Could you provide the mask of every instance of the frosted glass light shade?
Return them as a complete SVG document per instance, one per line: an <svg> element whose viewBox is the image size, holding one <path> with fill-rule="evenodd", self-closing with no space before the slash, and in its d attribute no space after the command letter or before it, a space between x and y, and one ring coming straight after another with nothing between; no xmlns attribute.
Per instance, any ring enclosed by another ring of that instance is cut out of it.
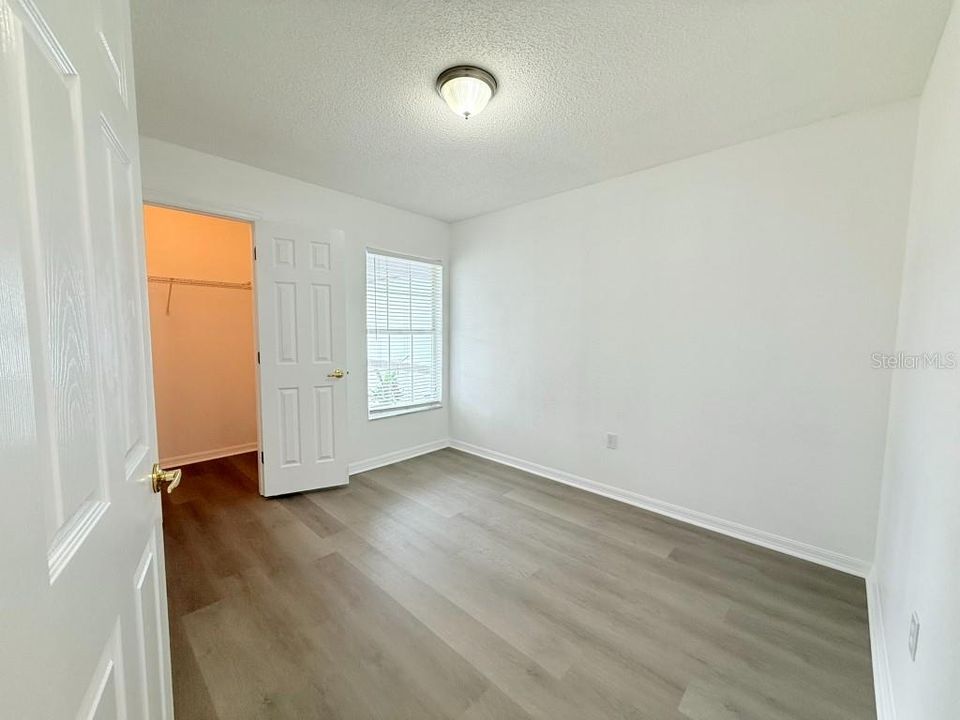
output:
<svg viewBox="0 0 960 720"><path fill-rule="evenodd" d="M495 93L497 86L496 80L490 73L478 68L466 66L459 66L444 71L437 80L437 88L439 93L454 113L466 119L480 113L486 106Z"/></svg>

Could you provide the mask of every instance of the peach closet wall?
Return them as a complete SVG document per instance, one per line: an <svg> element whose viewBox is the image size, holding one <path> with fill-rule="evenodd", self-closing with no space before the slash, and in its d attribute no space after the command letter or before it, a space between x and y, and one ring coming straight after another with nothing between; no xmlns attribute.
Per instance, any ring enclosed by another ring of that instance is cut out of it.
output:
<svg viewBox="0 0 960 720"><path fill-rule="evenodd" d="M162 464L171 466L253 450L257 447L256 380L252 290L178 285L148 281L159 450ZM144 209L147 269L149 276L172 277L246 283L252 280L252 227L246 223L147 205Z"/></svg>

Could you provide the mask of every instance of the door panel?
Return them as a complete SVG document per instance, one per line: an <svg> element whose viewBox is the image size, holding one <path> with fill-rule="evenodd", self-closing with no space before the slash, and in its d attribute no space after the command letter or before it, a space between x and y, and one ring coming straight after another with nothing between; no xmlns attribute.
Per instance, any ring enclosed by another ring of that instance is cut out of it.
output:
<svg viewBox="0 0 960 720"><path fill-rule="evenodd" d="M330 363L332 359L332 295L330 285L314 283L311 287L311 307L313 358L314 363Z"/></svg>
<svg viewBox="0 0 960 720"><path fill-rule="evenodd" d="M140 205L131 156L105 118L101 118L101 139L106 169L109 210L108 231L98 254L102 276L115 278L111 310L118 315L120 335L117 351L109 357L111 365L106 375L109 383L108 392L118 391L123 411L120 416L123 442L125 475L129 476L139 465L153 440L147 435L151 424L148 414L147 388L141 380L146 376L144 349L147 339L141 330L147 327L140 298L142 276L141 255L138 249L129 239L138 237L137 226Z"/></svg>
<svg viewBox="0 0 960 720"><path fill-rule="evenodd" d="M167 697L163 691L166 675L164 640L167 631L163 597L165 591L163 575L160 570L157 554L157 544L163 542L152 532L134 577L135 626L137 633L138 656L137 661L140 685L146 689L143 695L143 718L168 718Z"/></svg>
<svg viewBox="0 0 960 720"><path fill-rule="evenodd" d="M78 535L93 528L108 501L100 459L99 411L95 404L96 389L94 361L90 353L91 305L90 238L84 215L83 130L81 86L75 67L48 27L30 22L29 31L18 33L22 46L19 86L29 137L45 139L23 147L23 168L30 181L23 188L32 231L25 265L33 271L26 276L36 301L31 305L35 373L49 379L38 388L41 398L37 411L44 455L49 456L50 468L44 479L45 512L51 573L58 572L82 539ZM85 468L81 477L70 477L69 468Z"/></svg>
<svg viewBox="0 0 960 720"><path fill-rule="evenodd" d="M128 717L126 705L126 692L123 674L124 662L120 640L120 625L116 623L109 637L91 679L77 715L78 720L115 720Z"/></svg>
<svg viewBox="0 0 960 720"><path fill-rule="evenodd" d="M129 11L126 0L0 0L0 315L0 467L4 468L5 500L0 509L4 540L0 545L0 574L15 581L0 583L0 718L170 718L172 713L160 504L146 479L157 456L146 304L136 117L130 99L132 92Z"/></svg>
<svg viewBox="0 0 960 720"><path fill-rule="evenodd" d="M319 231L257 221L255 231L258 254L256 273L260 349L261 433L263 448L261 491L267 496L346 484L345 438L347 377L328 377L334 370L345 367L345 327L342 256L344 239L341 230Z"/></svg>

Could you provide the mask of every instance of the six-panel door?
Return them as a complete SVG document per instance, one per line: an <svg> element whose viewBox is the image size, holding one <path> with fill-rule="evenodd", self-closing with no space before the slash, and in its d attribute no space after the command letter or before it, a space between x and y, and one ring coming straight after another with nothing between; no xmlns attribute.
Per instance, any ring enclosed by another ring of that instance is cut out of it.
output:
<svg viewBox="0 0 960 720"><path fill-rule="evenodd" d="M128 1L124 0L0 0L0 466L2 470L0 581L0 717L21 719L112 718L160 719L173 717L160 504L146 480L157 454L146 302L138 149Z"/></svg>
<svg viewBox="0 0 960 720"><path fill-rule="evenodd" d="M348 371L345 365L345 324L343 274L344 236L336 229L312 229L259 221L255 224L257 309L259 321L261 434L263 449L261 491L268 496L346 484L347 466L344 456L348 375L337 377L337 370Z"/></svg>

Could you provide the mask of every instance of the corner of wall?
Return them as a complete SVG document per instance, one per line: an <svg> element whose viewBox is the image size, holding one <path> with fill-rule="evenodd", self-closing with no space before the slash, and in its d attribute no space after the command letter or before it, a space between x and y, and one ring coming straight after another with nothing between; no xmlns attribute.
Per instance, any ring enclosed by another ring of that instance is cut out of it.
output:
<svg viewBox="0 0 960 720"><path fill-rule="evenodd" d="M881 591L879 582L875 570L871 570L866 579L866 585L870 642L877 716L877 720L896 720L893 690L884 628Z"/></svg>

